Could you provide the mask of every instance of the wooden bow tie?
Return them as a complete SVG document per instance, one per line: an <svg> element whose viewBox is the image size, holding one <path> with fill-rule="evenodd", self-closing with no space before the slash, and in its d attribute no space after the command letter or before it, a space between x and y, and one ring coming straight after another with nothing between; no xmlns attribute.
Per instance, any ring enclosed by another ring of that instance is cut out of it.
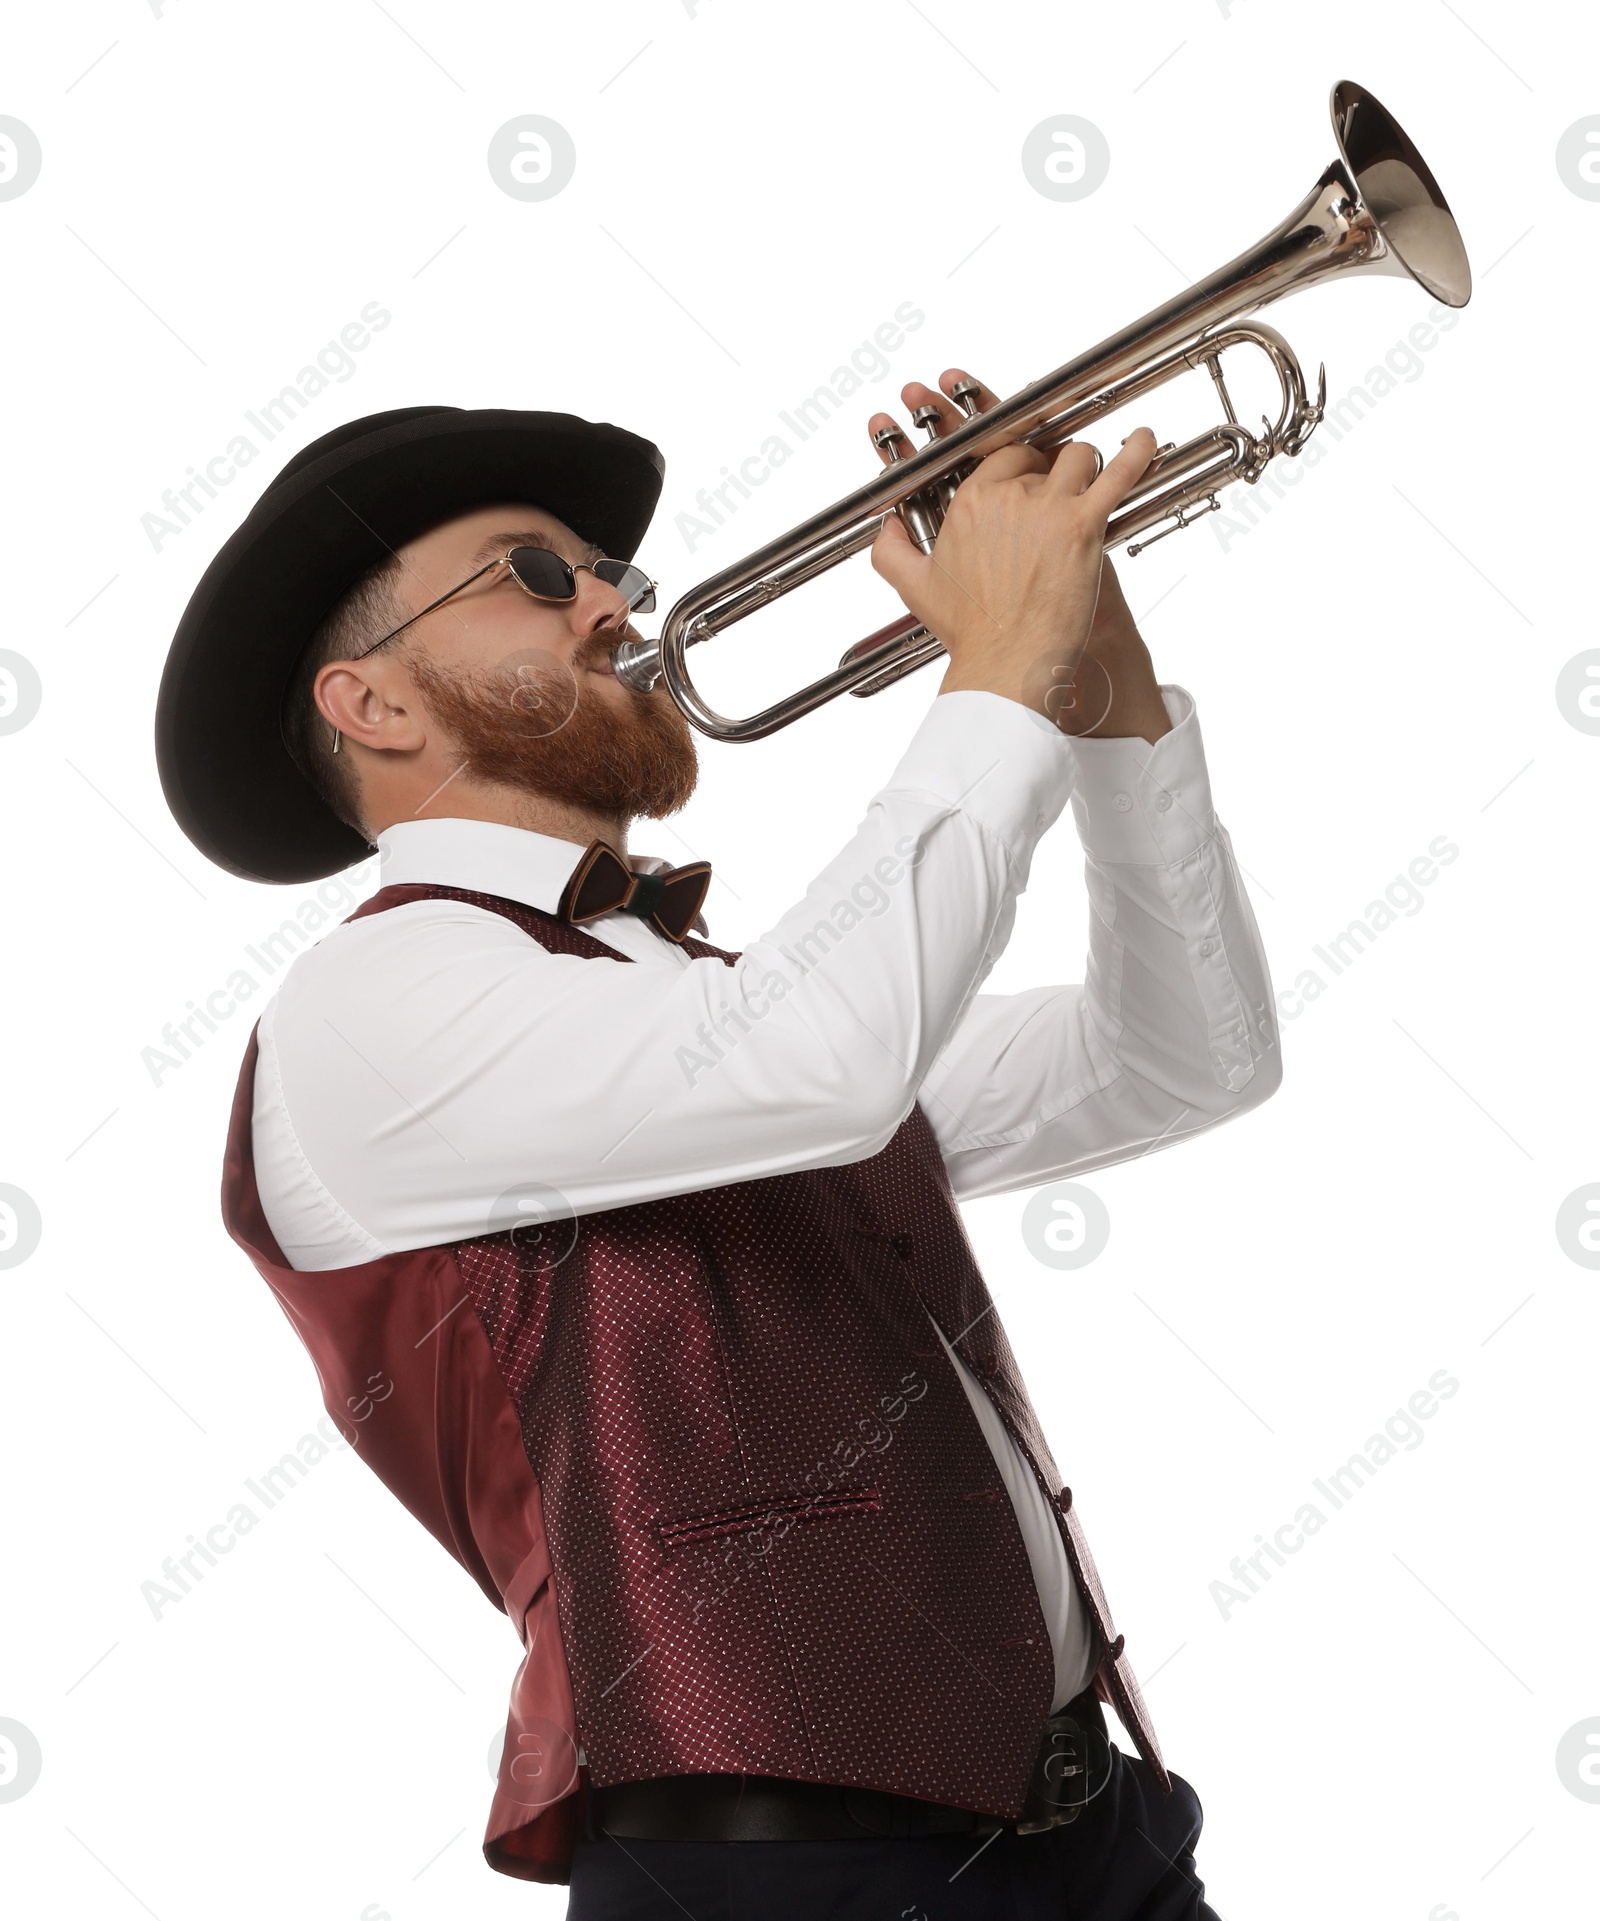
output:
<svg viewBox="0 0 1600 1921"><path fill-rule="evenodd" d="M568 924L581 925L619 910L650 921L667 939L679 944L687 937L702 907L711 879L710 863L701 861L655 874L635 872L609 843L599 839L589 845L564 889L556 911Z"/></svg>

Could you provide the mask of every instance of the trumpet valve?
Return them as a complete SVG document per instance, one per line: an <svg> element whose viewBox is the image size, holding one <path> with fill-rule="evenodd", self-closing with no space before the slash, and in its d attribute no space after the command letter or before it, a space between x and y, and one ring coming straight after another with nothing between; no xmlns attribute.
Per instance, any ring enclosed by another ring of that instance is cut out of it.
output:
<svg viewBox="0 0 1600 1921"><path fill-rule="evenodd" d="M916 409L912 416L913 424L926 432L930 442L938 437L943 412L936 403L928 403Z"/></svg>
<svg viewBox="0 0 1600 1921"><path fill-rule="evenodd" d="M906 499L895 510L916 546L924 553L931 552L938 533L942 513L936 500L929 491ZM907 436L898 425L892 423L872 434L873 445L888 458L889 464L897 464L906 458ZM930 411L937 417L938 408L919 410Z"/></svg>
<svg viewBox="0 0 1600 1921"><path fill-rule="evenodd" d="M956 383L951 390L949 397L968 419L973 417L979 412L978 399L981 389L979 382L965 377Z"/></svg>

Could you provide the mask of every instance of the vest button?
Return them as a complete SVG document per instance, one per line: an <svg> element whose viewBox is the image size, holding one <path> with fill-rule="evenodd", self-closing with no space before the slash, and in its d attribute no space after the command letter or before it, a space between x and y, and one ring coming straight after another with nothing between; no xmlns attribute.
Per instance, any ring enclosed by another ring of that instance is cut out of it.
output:
<svg viewBox="0 0 1600 1921"><path fill-rule="evenodd" d="M912 1236L906 1234L902 1234L893 1237L891 1244L895 1253L900 1259L908 1261L912 1258L913 1248Z"/></svg>

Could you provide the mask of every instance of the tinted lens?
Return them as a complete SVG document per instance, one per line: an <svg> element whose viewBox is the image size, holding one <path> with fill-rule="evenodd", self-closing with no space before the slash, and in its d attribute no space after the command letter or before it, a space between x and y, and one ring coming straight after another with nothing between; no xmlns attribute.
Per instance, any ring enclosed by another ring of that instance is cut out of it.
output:
<svg viewBox="0 0 1600 1921"><path fill-rule="evenodd" d="M560 556L546 549L525 546L513 549L508 557L510 566L523 586L539 598L556 601L566 601L575 597L576 583L572 569Z"/></svg>
<svg viewBox="0 0 1600 1921"><path fill-rule="evenodd" d="M611 559L602 559L595 564L594 571L598 578L617 589L626 599L630 611L647 613L653 611L655 604L654 586L643 570L629 563Z"/></svg>

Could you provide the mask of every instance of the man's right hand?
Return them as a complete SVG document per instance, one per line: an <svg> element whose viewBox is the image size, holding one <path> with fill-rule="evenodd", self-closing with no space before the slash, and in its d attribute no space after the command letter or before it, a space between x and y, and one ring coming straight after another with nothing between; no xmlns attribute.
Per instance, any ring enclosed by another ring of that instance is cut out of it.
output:
<svg viewBox="0 0 1600 1921"><path fill-rule="evenodd" d="M988 690L1047 714L1046 697L1076 672L1095 616L1107 520L1145 472L1158 444L1148 428L1139 428L1095 478L1095 454L1087 444L1069 443L1052 455L1015 443L987 456L957 491L930 556L920 553L897 516L889 515L873 548L873 565L923 624L945 644L950 663L940 691ZM939 383L946 393L965 375L949 369ZM875 415L870 430L893 424L888 415ZM961 418L949 405L948 432Z"/></svg>

